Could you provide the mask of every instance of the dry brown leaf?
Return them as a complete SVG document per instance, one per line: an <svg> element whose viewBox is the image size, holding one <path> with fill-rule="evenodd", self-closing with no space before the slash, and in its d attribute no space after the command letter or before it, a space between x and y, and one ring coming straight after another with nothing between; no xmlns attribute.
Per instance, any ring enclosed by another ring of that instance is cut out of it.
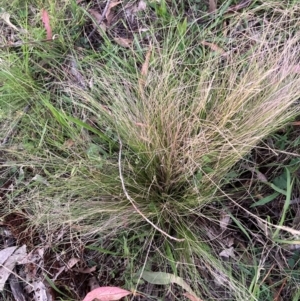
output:
<svg viewBox="0 0 300 301"><path fill-rule="evenodd" d="M105 14L105 16L107 23L108 26L111 25L111 22L114 17L115 17L115 13L112 10L112 8L120 4L121 3L123 2L121 1L115 0L111 0L109 4L107 10Z"/></svg>
<svg viewBox="0 0 300 301"><path fill-rule="evenodd" d="M189 299L189 300L194 301L203 301L203 300L189 293L184 293L183 295Z"/></svg>
<svg viewBox="0 0 300 301"><path fill-rule="evenodd" d="M101 23L102 16L97 10L91 9L89 11L90 15L94 18L96 22L101 29L98 33L101 35L102 34L101 30L104 32L106 32L107 27L106 26L102 21ZM95 26L97 25L93 24L94 27L97 27Z"/></svg>
<svg viewBox="0 0 300 301"><path fill-rule="evenodd" d="M68 149L72 147L75 143L75 141L71 139L69 139L65 141L63 145L63 147L68 148Z"/></svg>
<svg viewBox="0 0 300 301"><path fill-rule="evenodd" d="M225 52L222 48L217 45L213 43L210 43L205 41L201 41L201 44L205 46L207 46L212 50L220 53L221 54L225 54Z"/></svg>
<svg viewBox="0 0 300 301"><path fill-rule="evenodd" d="M119 38L115 37L114 40L117 44L125 48L130 48L132 46L133 40L124 38Z"/></svg>
<svg viewBox="0 0 300 301"><path fill-rule="evenodd" d="M216 12L217 6L216 0L209 0L209 13L213 13L215 10Z"/></svg>
<svg viewBox="0 0 300 301"><path fill-rule="evenodd" d="M144 77L146 77L148 73L149 65L149 63L151 55L152 50L152 46L151 44L147 52L144 63L143 64L141 70L141 75Z"/></svg>
<svg viewBox="0 0 300 301"><path fill-rule="evenodd" d="M95 20L97 24L99 24L101 20L102 16L97 10L93 9L89 9L88 11L90 14Z"/></svg>
<svg viewBox="0 0 300 301"><path fill-rule="evenodd" d="M235 248L231 247L227 249L225 249L221 252L220 252L219 256L226 258L232 257L233 258L235 257L234 253L234 249Z"/></svg>
<svg viewBox="0 0 300 301"><path fill-rule="evenodd" d="M70 70L69 68L71 75L72 73L71 81L78 85L82 88L84 89L86 88L86 84L83 75L81 73L78 69L78 65L75 59L76 58L72 58L69 64L70 66ZM101 28L101 25L100 26Z"/></svg>
<svg viewBox="0 0 300 301"><path fill-rule="evenodd" d="M225 240L225 245L229 247L233 246L234 242L234 237L227 237Z"/></svg>
<svg viewBox="0 0 300 301"><path fill-rule="evenodd" d="M231 219L229 214L227 214L224 212L222 212L220 222L220 227L222 231L225 231L226 230L229 223Z"/></svg>
<svg viewBox="0 0 300 301"><path fill-rule="evenodd" d="M72 269L73 266L77 264L80 260L81 259L73 257L70 259L69 260L67 264L67 269Z"/></svg>
<svg viewBox="0 0 300 301"><path fill-rule="evenodd" d="M133 4L129 2L124 8L125 13L127 17L131 17L135 15L136 15L137 12L145 10L147 7L147 3L143 0L141 0L137 3L133 3Z"/></svg>
<svg viewBox="0 0 300 301"><path fill-rule="evenodd" d="M145 79L148 73L150 57L151 57L152 47L151 43L150 46L147 52L144 63L143 64L141 70L141 76L138 81L139 85L139 87L141 95L144 95L144 91Z"/></svg>

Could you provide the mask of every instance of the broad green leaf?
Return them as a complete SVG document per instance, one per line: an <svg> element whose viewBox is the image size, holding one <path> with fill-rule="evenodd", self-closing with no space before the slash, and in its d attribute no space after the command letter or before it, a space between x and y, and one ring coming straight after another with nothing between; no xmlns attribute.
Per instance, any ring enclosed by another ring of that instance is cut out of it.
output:
<svg viewBox="0 0 300 301"><path fill-rule="evenodd" d="M250 208L251 208L264 205L274 200L280 193L278 192L274 192L274 193L266 197L265 197L251 205Z"/></svg>
<svg viewBox="0 0 300 301"><path fill-rule="evenodd" d="M141 275L142 278L148 282L152 284L161 285L167 285L173 283L174 283L180 286L189 293L194 296L196 296L196 295L188 284L180 277L173 274L162 272L155 272L143 271Z"/></svg>
<svg viewBox="0 0 300 301"><path fill-rule="evenodd" d="M281 189L275 185L274 184L270 184L270 187L279 193L285 195L286 197L287 193L285 190Z"/></svg>

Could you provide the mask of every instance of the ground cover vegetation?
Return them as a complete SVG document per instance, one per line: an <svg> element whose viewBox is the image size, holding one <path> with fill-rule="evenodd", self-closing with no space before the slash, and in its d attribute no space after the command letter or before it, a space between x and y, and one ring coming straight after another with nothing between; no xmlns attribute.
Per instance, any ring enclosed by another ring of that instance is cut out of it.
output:
<svg viewBox="0 0 300 301"><path fill-rule="evenodd" d="M113 1L63 1L15 0L1 2L0 21L0 140L1 250L13 246L26 246L26 260L16 266L1 293L2 300L32 300L37 300L42 288L46 291L43 300L81 300L98 285L120 287L133 293L125 300L300 300L299 248L299 170L300 166L299 149L300 70L299 53L300 2L296 1Z"/></svg>

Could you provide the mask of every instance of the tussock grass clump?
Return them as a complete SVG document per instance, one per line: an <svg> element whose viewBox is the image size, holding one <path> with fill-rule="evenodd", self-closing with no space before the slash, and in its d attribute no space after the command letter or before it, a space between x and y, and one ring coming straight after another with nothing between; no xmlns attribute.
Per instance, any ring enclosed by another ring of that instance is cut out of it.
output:
<svg viewBox="0 0 300 301"><path fill-rule="evenodd" d="M203 296L211 294L213 285L205 283L198 273L203 268L219 285L228 288L231 297L240 300L250 300L252 293L241 279L239 270L234 271L220 261L216 253L221 242L207 242L205 219L211 218L203 213L206 205L219 201L223 197L222 186L229 170L264 138L297 115L299 111L299 39L292 34L284 39L269 40L275 30L280 32L280 27L261 33L261 39L250 48L229 49L220 54L206 50L194 40L189 40L182 36L167 49L161 49L159 43L153 42L149 64L138 57L132 66L124 60L123 65L113 57L106 65L100 60L86 58L82 65L78 62L78 69L84 76L86 86L73 82L57 82L54 89L39 89L34 83L18 93L18 99L34 99L30 111L20 123L28 133L21 138L17 135L3 151L14 161L4 163L5 168L19 167L22 171L26 165L27 183L11 195L10 206L25 211L33 226L52 234L63 226L86 239L93 239L97 234L101 241L124 235L132 231L147 241L134 259L138 269L138 260L145 260L145 252L156 246L163 255L158 270L171 270L190 280ZM11 87L19 81L23 83L31 82L29 74L18 75L8 68L1 72L2 89L7 93L6 104L11 96ZM240 38L241 45L248 45L253 36ZM201 47L202 58L190 54ZM137 239L131 239L129 248L136 249ZM141 64L147 71L147 75L140 75ZM42 178L32 180L38 173ZM182 50L183 43L187 48Z"/></svg>

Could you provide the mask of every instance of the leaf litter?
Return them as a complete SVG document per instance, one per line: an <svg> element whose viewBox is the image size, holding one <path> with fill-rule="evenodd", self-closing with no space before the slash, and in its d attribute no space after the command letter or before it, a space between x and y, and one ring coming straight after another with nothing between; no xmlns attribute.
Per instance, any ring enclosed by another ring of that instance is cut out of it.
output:
<svg viewBox="0 0 300 301"><path fill-rule="evenodd" d="M0 269L0 291L4 291L4 286L11 273L15 273L13 271L16 265L22 260L23 260L26 255L26 246L24 245L20 247L9 247L8 250L3 249L5 250L0 251L0 255L2 263Z"/></svg>
<svg viewBox="0 0 300 301"><path fill-rule="evenodd" d="M92 301L96 299L100 301L116 301L121 299L122 298L131 294L131 292L120 288L118 287L98 287L100 288L96 288L87 294L83 301Z"/></svg>

